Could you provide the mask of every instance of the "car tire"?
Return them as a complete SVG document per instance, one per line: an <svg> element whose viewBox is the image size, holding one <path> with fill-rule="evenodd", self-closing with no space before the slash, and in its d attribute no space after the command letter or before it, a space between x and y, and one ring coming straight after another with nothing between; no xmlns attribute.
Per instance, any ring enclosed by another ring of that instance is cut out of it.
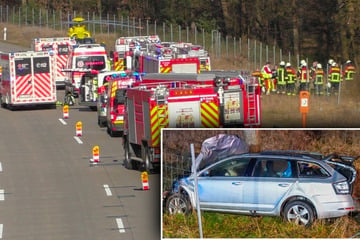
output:
<svg viewBox="0 0 360 240"><path fill-rule="evenodd" d="M191 206L189 201L187 197L182 194L178 193L174 193L167 198L166 203L166 212L170 214L170 215L181 214L189 214L191 211Z"/></svg>
<svg viewBox="0 0 360 240"><path fill-rule="evenodd" d="M126 169L130 169L132 170L134 169L134 165L132 160L131 157L130 149L130 145L126 137L124 137L124 165Z"/></svg>
<svg viewBox="0 0 360 240"><path fill-rule="evenodd" d="M292 201L286 204L283 214L285 220L289 222L293 222L298 225L303 225L307 227L312 225L311 224L314 222L315 218L314 211L313 209L307 202L299 200L295 200L297 201Z"/></svg>

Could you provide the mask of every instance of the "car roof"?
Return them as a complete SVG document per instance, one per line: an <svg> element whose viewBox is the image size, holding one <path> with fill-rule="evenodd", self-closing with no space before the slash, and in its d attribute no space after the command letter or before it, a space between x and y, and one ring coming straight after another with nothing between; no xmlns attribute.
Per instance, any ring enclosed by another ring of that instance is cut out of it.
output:
<svg viewBox="0 0 360 240"><path fill-rule="evenodd" d="M308 159L322 160L324 156L320 153L306 151L292 150L276 150L272 151L263 151L259 153L262 155L267 155L286 156L299 158Z"/></svg>

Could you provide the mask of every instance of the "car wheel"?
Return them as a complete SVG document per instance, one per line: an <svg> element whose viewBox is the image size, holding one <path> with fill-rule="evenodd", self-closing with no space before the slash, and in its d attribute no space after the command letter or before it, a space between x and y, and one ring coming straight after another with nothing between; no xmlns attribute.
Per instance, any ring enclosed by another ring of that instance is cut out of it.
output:
<svg viewBox="0 0 360 240"><path fill-rule="evenodd" d="M124 161L124 165L126 169L134 169L134 167L133 163L131 159L130 148L129 143L127 139L128 138L124 138L124 157L125 157Z"/></svg>
<svg viewBox="0 0 360 240"><path fill-rule="evenodd" d="M303 201L293 201L288 203L287 203L284 209L284 213L283 215L286 221L293 222L298 225L310 226L314 221L315 220L314 211L311 206L307 203Z"/></svg>
<svg viewBox="0 0 360 240"><path fill-rule="evenodd" d="M183 195L178 193L173 193L175 194L170 195L167 200L166 203L166 211L170 214L172 215L177 214L188 214L191 212L191 208L189 200Z"/></svg>

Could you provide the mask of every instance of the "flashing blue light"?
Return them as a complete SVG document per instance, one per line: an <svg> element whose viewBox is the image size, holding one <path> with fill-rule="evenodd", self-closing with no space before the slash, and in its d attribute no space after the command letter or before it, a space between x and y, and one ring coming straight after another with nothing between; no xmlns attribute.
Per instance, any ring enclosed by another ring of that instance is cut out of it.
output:
<svg viewBox="0 0 360 240"><path fill-rule="evenodd" d="M121 73L120 76L122 77L126 77L128 75L125 73Z"/></svg>

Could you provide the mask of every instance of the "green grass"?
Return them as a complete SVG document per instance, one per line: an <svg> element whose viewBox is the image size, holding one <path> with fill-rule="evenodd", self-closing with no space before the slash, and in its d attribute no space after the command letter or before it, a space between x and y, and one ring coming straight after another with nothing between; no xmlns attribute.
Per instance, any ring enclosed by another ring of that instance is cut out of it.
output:
<svg viewBox="0 0 360 240"><path fill-rule="evenodd" d="M289 223L285 222L279 217L258 217L227 214L207 212L202 212L203 234L203 238L348 238L353 236L360 231L360 224L350 217L344 217L328 221L323 220L315 222L311 227L307 228ZM173 216L166 214L163 215L163 238L199 238L199 232L196 213L187 216L183 215L177 215Z"/></svg>

